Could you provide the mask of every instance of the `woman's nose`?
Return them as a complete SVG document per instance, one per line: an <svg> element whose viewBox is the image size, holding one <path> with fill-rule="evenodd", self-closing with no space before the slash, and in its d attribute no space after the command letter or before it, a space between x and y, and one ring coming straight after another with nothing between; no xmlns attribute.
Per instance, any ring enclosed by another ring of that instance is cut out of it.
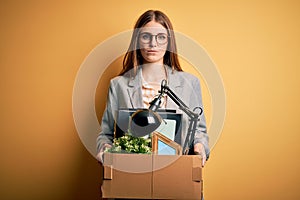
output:
<svg viewBox="0 0 300 200"><path fill-rule="evenodd" d="M156 36L154 35L152 35L150 42L150 46L153 47L157 46Z"/></svg>

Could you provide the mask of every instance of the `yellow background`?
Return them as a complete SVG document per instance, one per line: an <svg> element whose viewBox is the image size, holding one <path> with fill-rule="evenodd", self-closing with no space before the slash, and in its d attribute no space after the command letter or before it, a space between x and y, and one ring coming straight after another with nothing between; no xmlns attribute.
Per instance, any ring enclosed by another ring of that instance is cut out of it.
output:
<svg viewBox="0 0 300 200"><path fill-rule="evenodd" d="M81 143L74 126L72 114L72 90L77 71L84 59L95 46L113 35L132 28L137 17L147 9L161 9L171 18L175 29L191 37L204 47L217 65L225 86L227 113L221 137L212 151L210 159L204 169L204 190L206 200L231 200L300 199L299 121L300 103L300 61L299 57L300 43L300 4L297 0L264 1L214 0L210 1L194 0L151 0L67 1L21 1L0 1L0 50L1 124L0 128L1 138L0 150L1 154L0 173L0 199L100 199L99 192L101 177L101 168ZM104 97L97 94L97 113L101 113L104 106ZM113 70L108 70L104 81L117 73ZM205 103L210 104L209 95L204 91ZM208 105L207 116L212 106ZM104 83L100 88L108 88ZM189 66L186 71L192 70Z"/></svg>

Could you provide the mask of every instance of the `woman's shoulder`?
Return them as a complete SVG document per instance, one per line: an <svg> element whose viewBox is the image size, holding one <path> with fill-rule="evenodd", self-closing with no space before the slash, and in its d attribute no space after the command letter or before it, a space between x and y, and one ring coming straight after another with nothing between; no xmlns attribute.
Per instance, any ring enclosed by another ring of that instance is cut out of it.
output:
<svg viewBox="0 0 300 200"><path fill-rule="evenodd" d="M119 75L117 76L116 76L112 78L111 77L111 82L118 82L123 80L124 78L124 77Z"/></svg>
<svg viewBox="0 0 300 200"><path fill-rule="evenodd" d="M117 76L113 77L110 81L111 84L116 85L122 85L126 83L128 83L128 78L125 76Z"/></svg>
<svg viewBox="0 0 300 200"><path fill-rule="evenodd" d="M114 77L110 80L110 84L115 86L119 86L123 88L124 87L128 86L132 86L132 85L136 84L137 80L136 81L137 77L135 77L129 76L125 74L126 75L119 75L115 77Z"/></svg>
<svg viewBox="0 0 300 200"><path fill-rule="evenodd" d="M195 75L188 72L182 71L177 71L180 76L192 78L196 78L197 80L197 77Z"/></svg>
<svg viewBox="0 0 300 200"><path fill-rule="evenodd" d="M174 75L178 77L180 79L188 80L192 82L195 81L199 81L198 77L193 74L189 73L190 72L180 71L176 71Z"/></svg>

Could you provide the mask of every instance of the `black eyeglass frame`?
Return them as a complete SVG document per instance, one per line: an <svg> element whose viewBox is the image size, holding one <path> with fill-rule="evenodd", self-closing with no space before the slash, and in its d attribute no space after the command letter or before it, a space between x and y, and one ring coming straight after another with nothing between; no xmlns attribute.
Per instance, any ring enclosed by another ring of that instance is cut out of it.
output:
<svg viewBox="0 0 300 200"><path fill-rule="evenodd" d="M159 33L155 35L148 32L142 32L144 33L140 33L138 37L139 41L144 44L148 44L151 43L151 42L153 39L154 36L155 38L156 43L160 45L164 45L164 44L168 43L170 36L166 33ZM166 43L165 41L164 43L158 42L157 37L160 35L164 35L166 37L167 37ZM150 36L150 40L147 42L143 42L141 38L142 35L146 35L145 34Z"/></svg>

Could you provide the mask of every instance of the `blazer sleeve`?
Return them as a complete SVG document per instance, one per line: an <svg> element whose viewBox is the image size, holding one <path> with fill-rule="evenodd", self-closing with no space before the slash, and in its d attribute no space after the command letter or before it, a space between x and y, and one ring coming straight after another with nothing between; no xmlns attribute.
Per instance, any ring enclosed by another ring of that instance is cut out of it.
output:
<svg viewBox="0 0 300 200"><path fill-rule="evenodd" d="M206 121L204 111L202 100L202 94L199 79L195 77L192 83L193 93L193 98L189 98L191 99L190 104L190 108L202 107L200 108L203 109L203 111L200 117L200 120L198 121L196 131L194 137L194 144L199 143L200 143L204 145L207 158L208 158L210 153L209 142L209 138L207 132Z"/></svg>
<svg viewBox="0 0 300 200"><path fill-rule="evenodd" d="M117 109L117 104L118 106L117 100L117 96L116 88L113 81L111 80L107 97L106 106L102 117L101 126L101 130L97 138L97 152L99 152L101 148L102 148L104 144L112 144L114 136L114 130L115 116L115 112Z"/></svg>

